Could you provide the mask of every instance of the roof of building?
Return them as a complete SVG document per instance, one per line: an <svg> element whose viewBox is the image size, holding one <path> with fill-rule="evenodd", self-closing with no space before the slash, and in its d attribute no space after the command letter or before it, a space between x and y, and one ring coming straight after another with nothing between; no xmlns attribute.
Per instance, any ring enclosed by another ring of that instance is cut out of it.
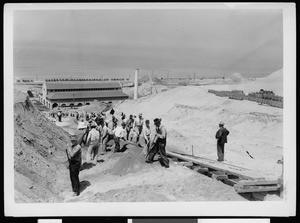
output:
<svg viewBox="0 0 300 223"><path fill-rule="evenodd" d="M121 86L119 82L66 82L50 83L46 82L45 84L47 88L47 90L64 89L85 89L102 88L121 88Z"/></svg>
<svg viewBox="0 0 300 223"><path fill-rule="evenodd" d="M70 99L79 99L88 98L92 99L103 98L114 98L118 97L123 98L128 98L129 96L121 91L119 90L104 90L100 91L77 91L71 92L73 91L67 92L57 92L49 93L47 96L47 98L51 100Z"/></svg>

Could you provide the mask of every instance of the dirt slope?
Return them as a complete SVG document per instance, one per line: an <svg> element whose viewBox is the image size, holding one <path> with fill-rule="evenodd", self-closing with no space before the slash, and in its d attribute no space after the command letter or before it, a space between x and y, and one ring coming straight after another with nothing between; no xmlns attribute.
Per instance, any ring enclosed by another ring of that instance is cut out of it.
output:
<svg viewBox="0 0 300 223"><path fill-rule="evenodd" d="M14 155L15 185L15 202L34 202L61 201L63 197L59 196L60 190L60 184L65 182L66 174L68 174L67 170L63 162L66 161L65 149L68 141L69 141L69 134L59 127L47 120L41 113L36 110L28 100L14 104L14 145L15 151Z"/></svg>

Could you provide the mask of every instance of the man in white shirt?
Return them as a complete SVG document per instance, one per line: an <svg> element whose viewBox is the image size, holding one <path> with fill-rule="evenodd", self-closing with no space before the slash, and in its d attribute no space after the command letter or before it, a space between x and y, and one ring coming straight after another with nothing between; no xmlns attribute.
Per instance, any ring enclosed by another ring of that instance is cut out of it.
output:
<svg viewBox="0 0 300 223"><path fill-rule="evenodd" d="M133 124L135 131L137 134L137 136L136 143L139 143L139 137L142 132L143 128L144 120L142 116L142 112L141 114L140 112L138 118L135 119Z"/></svg>
<svg viewBox="0 0 300 223"><path fill-rule="evenodd" d="M150 122L151 121L147 120L145 121L145 125L143 129L143 135L145 143L142 143L143 149L142 153L141 154L142 157L145 157L149 152L150 143L151 133Z"/></svg>
<svg viewBox="0 0 300 223"><path fill-rule="evenodd" d="M126 133L126 128L125 130L126 125L124 121L123 123L122 121L121 126L117 126L113 131L114 135L115 146L113 152L119 152L120 150L120 139L124 140L125 141L127 140L125 139Z"/></svg>
<svg viewBox="0 0 300 223"><path fill-rule="evenodd" d="M89 145L86 157L86 162L89 162L94 159L97 155L100 143L100 135L99 131L96 130L97 124L94 122L92 122L91 125L91 130L89 132L87 139L87 144Z"/></svg>

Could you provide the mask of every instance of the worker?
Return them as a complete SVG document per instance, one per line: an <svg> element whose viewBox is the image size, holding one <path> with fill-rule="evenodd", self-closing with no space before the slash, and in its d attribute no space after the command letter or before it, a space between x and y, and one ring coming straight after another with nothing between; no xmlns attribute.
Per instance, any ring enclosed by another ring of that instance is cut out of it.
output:
<svg viewBox="0 0 300 223"><path fill-rule="evenodd" d="M127 132L126 136L126 139L129 140L130 133L133 127L134 119L133 120L133 116L132 113L129 117L129 119L127 119L126 124L126 134Z"/></svg>
<svg viewBox="0 0 300 223"><path fill-rule="evenodd" d="M133 127L134 125L135 131L137 134L136 144L137 143L139 143L139 137L142 132L143 128L144 121L142 115L142 113L139 113L138 118L137 117L134 121Z"/></svg>
<svg viewBox="0 0 300 223"><path fill-rule="evenodd" d="M117 126L114 130L114 132L113 130L114 136L115 146L113 150L114 153L120 151L120 141L121 139L125 141L126 141L125 137L126 133L125 126L126 128L126 124L123 122L122 121L121 126Z"/></svg>
<svg viewBox="0 0 300 223"><path fill-rule="evenodd" d="M101 140L101 145L102 149L100 153L102 155L104 155L107 151L107 144L112 138L113 140L113 133L111 129L110 130L108 123L109 125L109 121L107 120L105 120L104 125L102 129L101 139L100 142Z"/></svg>
<svg viewBox="0 0 300 223"><path fill-rule="evenodd" d="M112 130L113 130L117 127L118 121L118 120L113 114L112 117Z"/></svg>
<svg viewBox="0 0 300 223"><path fill-rule="evenodd" d="M91 129L88 135L87 140L87 144L89 145L86 157L86 161L87 163L93 160L94 160L95 157L97 157L99 147L100 143L100 135L99 131L96 130L97 125L93 120L90 125Z"/></svg>
<svg viewBox="0 0 300 223"><path fill-rule="evenodd" d="M59 110L57 114L58 118L58 121L61 122L62 120L62 112Z"/></svg>
<svg viewBox="0 0 300 223"><path fill-rule="evenodd" d="M75 132L75 136L77 137L78 141L79 144L81 145L86 143L86 140L88 135L87 126L82 118L78 124L77 129Z"/></svg>
<svg viewBox="0 0 300 223"><path fill-rule="evenodd" d="M69 144L67 149L66 150L68 158L69 164L70 177L72 189L74 193L73 192L73 196L79 196L80 192L79 172L81 165L82 160L81 156L82 152L82 149L80 145L76 139L72 139L74 140L71 140L71 145Z"/></svg>
<svg viewBox="0 0 300 223"><path fill-rule="evenodd" d="M229 133L229 132L224 126L224 122L220 122L219 125L219 129L216 133L215 137L217 140L217 151L218 161L223 162L224 160L224 147L226 142L227 144L227 136Z"/></svg>
<svg viewBox="0 0 300 223"><path fill-rule="evenodd" d="M145 142L143 146L143 152L142 150L141 156L144 157L149 153L150 139L151 135L150 122L151 121L147 120L145 121L145 125L143 129L143 137Z"/></svg>
<svg viewBox="0 0 300 223"><path fill-rule="evenodd" d="M154 156L158 153L159 155L159 160L162 166L169 168L169 161L167 157L166 156L166 152L165 150L167 138L167 132L165 127L161 125L161 119L157 118L155 119L154 120L155 130L154 134L154 138L150 146L150 150L147 156L146 157L146 162L148 163L152 163L153 161Z"/></svg>

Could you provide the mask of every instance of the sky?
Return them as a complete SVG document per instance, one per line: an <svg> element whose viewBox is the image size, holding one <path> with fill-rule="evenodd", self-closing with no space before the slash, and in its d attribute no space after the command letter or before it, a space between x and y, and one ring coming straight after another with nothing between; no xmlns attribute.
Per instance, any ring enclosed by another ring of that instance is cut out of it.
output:
<svg viewBox="0 0 300 223"><path fill-rule="evenodd" d="M267 75L283 67L283 29L282 10L274 9L159 9L97 9L93 10L25 10L13 11L14 75L26 75L37 73L67 75L78 74L76 75L101 73L108 74L130 74L137 68L148 72L152 70L163 73L167 71L171 74L190 73L213 75L220 74L226 76L236 72L250 75Z"/></svg>

